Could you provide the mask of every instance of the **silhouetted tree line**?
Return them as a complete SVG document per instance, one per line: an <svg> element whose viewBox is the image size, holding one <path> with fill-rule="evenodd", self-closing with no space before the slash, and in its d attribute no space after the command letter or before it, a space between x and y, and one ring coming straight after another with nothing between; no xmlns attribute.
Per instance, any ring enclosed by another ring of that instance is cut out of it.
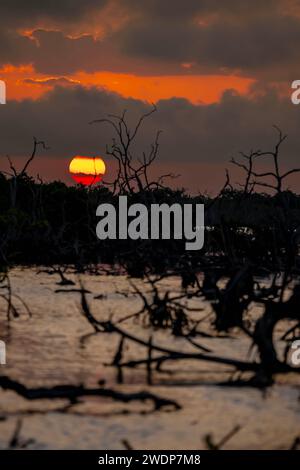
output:
<svg viewBox="0 0 300 470"><path fill-rule="evenodd" d="M228 170L225 183L217 196L213 198L206 195L191 196L183 190L175 190L165 185L165 177L175 177L171 174L162 176L153 182L149 176L149 169L157 157L159 150L159 131L148 150L139 157L134 154L133 145L142 124L156 109L154 108L139 119L134 127L129 127L125 112L120 116L111 116L93 122L111 125L115 133L111 146L107 146L107 155L117 161L117 171L114 181L87 188L80 185L68 186L58 181L47 183L28 176L28 169L39 147L46 149L45 143L34 138L33 149L22 170L18 172L10 160L10 173L0 172L0 257L2 265L25 264L73 264L79 270L90 264L106 263L121 266L132 276L141 277L146 273L163 273L170 270L186 271L187 266L195 271L219 266L228 270L248 262L258 270L280 271L284 269L287 260L292 269L298 272L299 266L298 250L300 227L300 196L290 191L283 191L283 183L290 174L300 172L297 168L281 173L279 161L280 149L286 137L277 127L278 139L273 151L252 151L248 154L241 153L241 160L232 159L232 163L245 172L245 180L237 190L232 187ZM185 240L99 240L96 236L96 208L101 203L111 203L117 207L119 195L128 195L128 203L142 203L150 208L151 203L205 204L205 224L206 228L204 249L197 251L185 251ZM262 173L257 172L256 163L262 158L271 157L270 170ZM260 187L267 188L270 194L254 191Z"/></svg>
<svg viewBox="0 0 300 470"><path fill-rule="evenodd" d="M183 204L188 203L204 203L206 208L205 219L206 229L204 249L197 251L186 251L183 240L98 240L95 231L97 222L96 209L100 203L110 203L118 206L118 195L114 195L110 190L102 186L87 189L81 186L68 187L62 182L43 183L35 181L26 175L18 178L16 197L12 202L12 179L0 174L0 246L2 263L40 264L69 263L83 266L87 263L119 263L126 266L129 271L140 262L142 272L145 268L158 272L174 268L181 262L188 262L200 267L217 261L230 265L247 260L267 268L272 269L280 267L286 252L286 244L288 236L298 244L300 220L300 197L288 191L274 196L255 193L244 196L243 192L227 189L214 199L204 196L189 197L184 191L167 188L151 189L128 195L128 203L140 202L150 207L151 203Z"/></svg>

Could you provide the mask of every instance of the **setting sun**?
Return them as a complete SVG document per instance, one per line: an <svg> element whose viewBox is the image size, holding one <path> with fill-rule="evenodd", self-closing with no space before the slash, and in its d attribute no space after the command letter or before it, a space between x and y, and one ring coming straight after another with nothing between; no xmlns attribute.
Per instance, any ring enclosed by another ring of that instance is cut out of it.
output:
<svg viewBox="0 0 300 470"><path fill-rule="evenodd" d="M99 157L75 156L70 163L69 167L69 171L71 175L75 182L88 186L101 181L104 174L105 174L106 168L104 161Z"/></svg>

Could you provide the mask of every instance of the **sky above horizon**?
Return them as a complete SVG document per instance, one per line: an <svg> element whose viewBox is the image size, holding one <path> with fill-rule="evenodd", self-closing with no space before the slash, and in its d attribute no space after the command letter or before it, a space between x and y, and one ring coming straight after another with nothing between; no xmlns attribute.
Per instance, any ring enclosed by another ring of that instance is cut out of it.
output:
<svg viewBox="0 0 300 470"><path fill-rule="evenodd" d="M1 137L0 142L1 168L7 168L6 155L10 155L17 167L30 152L33 136L45 140L50 149L40 152L30 171L46 180L59 179L71 182L68 173L68 163L74 155L102 155L107 163L108 173L113 173L115 167L105 155L105 149L112 136L110 129L101 125L89 125L90 121L112 114L120 114L127 108L130 123L155 103L158 111L146 122L136 146L137 155L149 147L158 129L162 130L160 152L154 173L171 172L181 174L175 184L195 191L215 191L224 181L225 168L231 169L233 182L241 177L228 161L242 151L271 149L277 138L271 125L278 125L289 136L282 150L282 169L300 166L299 151L300 108L291 103L291 82L300 78L298 46L300 42L300 0L222 0L84 0L46 0L42 2L35 0L13 0L0 6L0 79L7 83L7 104L0 106ZM290 179L291 188L299 187L299 175ZM268 161L262 161L262 167L268 167Z"/></svg>

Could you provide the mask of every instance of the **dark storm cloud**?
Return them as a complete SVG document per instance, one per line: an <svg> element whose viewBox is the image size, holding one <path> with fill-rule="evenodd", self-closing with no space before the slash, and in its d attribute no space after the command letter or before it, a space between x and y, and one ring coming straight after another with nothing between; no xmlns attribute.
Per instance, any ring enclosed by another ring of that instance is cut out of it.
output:
<svg viewBox="0 0 300 470"><path fill-rule="evenodd" d="M3 65L9 63L14 65L18 65L24 63L29 63L33 61L35 45L28 37L24 37L13 31L0 30L0 64Z"/></svg>
<svg viewBox="0 0 300 470"><path fill-rule="evenodd" d="M162 18L167 21L176 19L177 18L185 18L192 17L196 13L203 9L203 4L207 3L207 1L195 0L189 0L185 1L179 0L172 0L172 3L167 1L155 0L146 0L142 1L138 0L120 0L119 4L126 7L134 13L141 14L146 17L146 16L154 18Z"/></svg>
<svg viewBox="0 0 300 470"><path fill-rule="evenodd" d="M253 70L271 66L275 63L287 64L293 61L297 61L298 52L296 47L292 46L300 43L300 23L299 19L288 17L281 18L269 16L269 18L257 19L244 25L227 23L223 24L213 25L206 28L200 28L198 39L198 46L194 50L195 57L200 63L203 59L207 65L232 68L240 68L244 70Z"/></svg>
<svg viewBox="0 0 300 470"><path fill-rule="evenodd" d="M122 56L119 45L114 38L108 37L96 39L91 35L86 34L75 38L66 35L60 31L52 31L40 29L32 32L30 37L22 35L14 31L0 31L0 67L6 64L11 64L16 66L28 64L32 64L37 72L46 74L61 75L71 74L78 71L94 72L97 71L108 71L120 73L154 74L159 75L178 71L178 66L172 68L169 64L164 65L160 64L147 64L147 62L128 56Z"/></svg>
<svg viewBox="0 0 300 470"><path fill-rule="evenodd" d="M75 22L88 12L89 14L96 9L100 9L107 4L108 0L38 0L10 0L8 1L1 1L0 6L0 24L4 27L8 28L16 26L16 27L25 26L34 26L37 20L49 19L68 22Z"/></svg>
<svg viewBox="0 0 300 470"><path fill-rule="evenodd" d="M220 102L216 104L196 106L183 99L172 99L159 101L157 113L147 122L137 146L139 152L150 143L157 129L162 129L160 162L170 162L170 167L177 162L220 163L220 172L232 155L237 155L239 151L254 148L264 149L274 143L275 134L271 126L275 123L290 135L284 149L283 165L297 165L298 156L300 151L299 133L300 121L300 107L295 106L288 100L279 99L273 90L268 90L265 95L249 98L239 96L231 91L227 91ZM74 88L57 88L37 101L8 102L6 106L0 106L1 138L0 151L2 155L9 154L13 156L24 155L33 135L46 140L51 149L47 154L56 157L69 157L74 154L84 154L105 153L105 145L109 143L112 135L110 129L104 125L88 125L89 121L102 117L109 113L120 113L127 107L130 120L149 109L148 105L138 100L128 99L96 89L87 90L78 86Z"/></svg>
<svg viewBox="0 0 300 470"><path fill-rule="evenodd" d="M92 153L99 152L99 147L103 150L109 138L109 128L89 125L90 121L111 112L119 112L124 108L132 109L132 114L138 114L146 110L147 106L139 101L123 99L118 95L105 92L98 89L86 89L80 86L72 88L57 87L37 101L25 100L20 102L9 101L6 106L0 106L0 112L1 154L23 155L33 135L46 140L51 148L50 154L61 157L67 157L75 153Z"/></svg>
<svg viewBox="0 0 300 470"><path fill-rule="evenodd" d="M144 16L144 18L153 18L158 19L163 17L165 21L184 20L182 19L193 18L198 14L206 15L209 14L222 14L223 17L242 16L248 17L253 15L258 16L267 13L273 12L279 9L287 0L266 0L263 2L260 0L197 0L174 0L170 1L154 0L119 0L121 5L126 5L128 9Z"/></svg>
<svg viewBox="0 0 300 470"><path fill-rule="evenodd" d="M2 31L0 34L0 63L4 64L9 63L16 65L32 63L37 71L43 73L63 74L70 73L80 70L92 71L97 70L101 70L106 60L108 49L103 47L102 41L97 41L90 35L86 35L76 38L72 38L65 36L61 31L53 31L37 30L33 32L31 37L21 35L16 32L9 31Z"/></svg>
<svg viewBox="0 0 300 470"><path fill-rule="evenodd" d="M187 8L184 15L181 14L179 6L184 4L178 1L178 11L175 3L172 15L163 15L160 3L153 0L140 4L140 16L132 20L131 24L117 33L118 37L117 41L121 46L124 54L146 60L175 61L179 62L190 61L197 65L194 71L207 73L237 71L247 74L271 75L273 71L280 76L275 76L274 80L294 74L298 67L298 50L297 46L300 42L300 21L299 17L287 15L283 7L287 6L288 2L272 0L268 2L238 2L231 0L220 2L209 1L187 2ZM207 20L205 14L209 15Z"/></svg>
<svg viewBox="0 0 300 470"><path fill-rule="evenodd" d="M32 64L37 72L46 74L61 75L71 74L77 71L82 71L90 72L101 71L122 72L127 73L134 72L143 74L148 69L142 61L128 57L124 59L120 54L118 46L115 42L107 38L97 40L91 35L86 34L75 38L70 37L59 31L48 31L40 29L33 32L30 37L21 35L17 32L13 31L0 31L0 67L6 64L11 64L17 66L21 65ZM168 67L160 68L156 72L157 74L165 72L170 68Z"/></svg>
<svg viewBox="0 0 300 470"><path fill-rule="evenodd" d="M15 65L32 63L39 73L65 74L83 70L89 72L105 70L117 72L139 73L152 75L184 73L179 64L188 62L193 64L188 73L237 73L271 80L294 79L298 69L298 44L300 44L300 16L291 16L290 1L270 0L263 2L256 0L225 0L221 2L214 0L176 0L170 1L146 0L116 0L77 2L56 2L44 2L39 10L37 2L13 2L10 7L1 5L5 17L22 16L26 4L25 19L32 13L32 25L36 16L43 15L61 18L66 17L66 21L71 22L85 13L93 16L93 7L99 9L106 3L119 7L120 15L127 18L115 31L109 30L104 38L96 39L91 35L87 34L80 37L69 37L62 31L46 31L41 29L34 31L31 38L22 36L16 31L9 30L4 28L0 34L0 64L11 63ZM300 2L297 0L293 5L300 8Z"/></svg>

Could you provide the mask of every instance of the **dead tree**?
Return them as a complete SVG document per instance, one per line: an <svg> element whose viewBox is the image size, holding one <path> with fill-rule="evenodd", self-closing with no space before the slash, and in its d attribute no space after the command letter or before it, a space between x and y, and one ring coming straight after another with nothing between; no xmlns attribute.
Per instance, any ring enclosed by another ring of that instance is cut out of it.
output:
<svg viewBox="0 0 300 470"><path fill-rule="evenodd" d="M252 176L254 161L257 156L258 156L256 151L255 153L252 149L249 154L243 153L245 152L240 152L241 157L245 160L246 160L246 163L242 163L238 161L233 158L231 159L231 163L245 171L246 175L245 180L243 187L243 191L244 195L251 193L252 193L255 187L256 182L254 181L253 180Z"/></svg>
<svg viewBox="0 0 300 470"><path fill-rule="evenodd" d="M17 171L14 165L9 156L7 156L11 172L7 174L10 176L10 182L11 202L11 206L13 209L16 205L17 192L18 182L27 175L27 171L30 165L34 159L36 155L38 148L41 147L46 150L50 149L46 145L44 141L37 140L36 137L33 137L33 146L32 151L29 157L25 163L21 171Z"/></svg>
<svg viewBox="0 0 300 470"><path fill-rule="evenodd" d="M15 319L20 317L20 313L18 308L16 307L15 302L16 299L21 303L29 317L33 316L29 308L23 299L18 295L13 293L12 289L9 275L7 270L2 271L4 272L0 272L0 287L1 291L0 295L0 299L2 299L6 302L7 306L6 313L7 320L9 323L11 319Z"/></svg>
<svg viewBox="0 0 300 470"><path fill-rule="evenodd" d="M131 130L126 118L126 110L120 115L110 115L106 118L94 120L90 123L106 123L113 128L115 136L113 137L111 146L106 146L106 154L117 162L117 175L113 182L106 182L106 184L112 187L113 193L130 194L134 193L136 190L140 191L144 191L148 189L163 187L163 179L169 177L175 177L170 173L159 177L157 181L151 181L149 175L149 168L158 156L159 146L159 138L161 131L157 131L154 141L150 146L150 150L147 152L143 151L141 157L137 158L133 155L133 145L140 130L145 120L158 110L154 104L150 111L143 114L138 120Z"/></svg>
<svg viewBox="0 0 300 470"><path fill-rule="evenodd" d="M234 165L242 169L246 174L246 178L244 186L244 193L252 192L255 186L258 186L271 189L275 191L278 194L282 193L284 180L291 175L300 172L300 168L294 168L282 173L280 169L280 150L282 145L288 136L282 132L277 126L273 126L278 135L278 139L273 150L267 151L263 151L259 150L250 152L249 155L241 153L242 157L248 162L245 164L237 161L233 158L231 161ZM271 171L261 172L257 172L254 167L256 162L261 160L262 157L271 157L273 168ZM263 181L262 178L271 178L272 182Z"/></svg>

